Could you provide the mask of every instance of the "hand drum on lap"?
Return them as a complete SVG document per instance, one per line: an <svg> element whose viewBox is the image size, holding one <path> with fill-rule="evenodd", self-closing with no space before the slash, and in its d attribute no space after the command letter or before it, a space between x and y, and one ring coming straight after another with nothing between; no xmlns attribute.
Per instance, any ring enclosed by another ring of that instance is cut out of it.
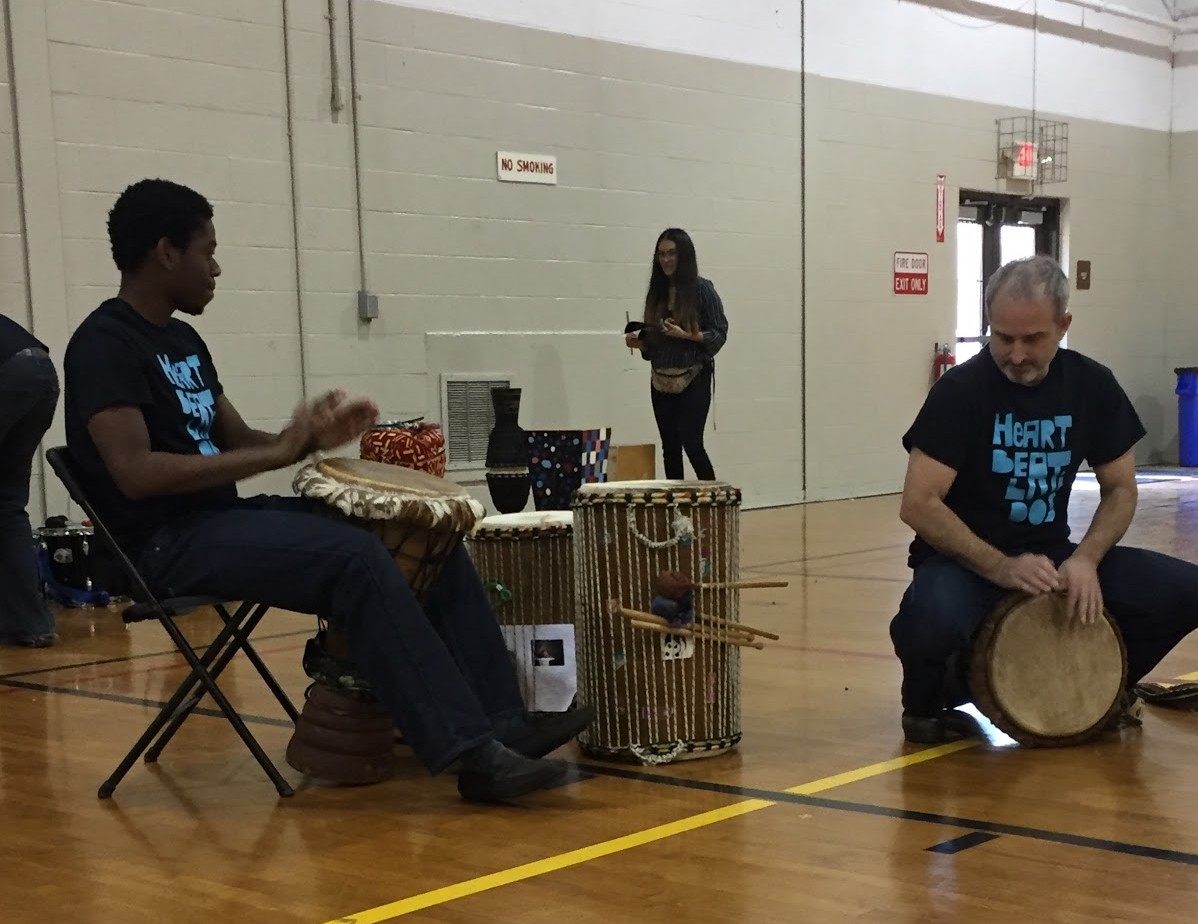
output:
<svg viewBox="0 0 1198 924"><path fill-rule="evenodd" d="M1004 598L987 616L975 635L971 660L970 683L977 708L1006 734L1023 744L1034 746L1058 746L1079 744L1099 732L1119 707L1127 678L1127 654L1117 625L1106 610L1095 624L1081 625L1070 614L1065 596L1053 593L1033 596L1017 593Z"/></svg>
<svg viewBox="0 0 1198 924"><path fill-rule="evenodd" d="M293 480L293 489L302 496L318 499L376 534L387 548L418 598L423 599L439 575L444 562L457 550L464 537L485 514L485 508L458 484L427 473L375 461L349 458L328 458L303 466Z"/></svg>

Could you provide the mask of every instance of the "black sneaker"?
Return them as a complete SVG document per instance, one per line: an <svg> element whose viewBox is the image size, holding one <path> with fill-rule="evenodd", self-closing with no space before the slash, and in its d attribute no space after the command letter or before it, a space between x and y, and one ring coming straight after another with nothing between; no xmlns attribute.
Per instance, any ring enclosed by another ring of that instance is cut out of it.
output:
<svg viewBox="0 0 1198 924"><path fill-rule="evenodd" d="M904 714L902 718L902 727L906 740L911 743L926 744L941 744L968 738L983 737L983 729L972 716L954 709L946 709L940 715L927 717Z"/></svg>
<svg viewBox="0 0 1198 924"><path fill-rule="evenodd" d="M1148 682L1139 682L1127 693L1148 704L1192 711L1198 710L1198 682L1188 681L1171 684Z"/></svg>
<svg viewBox="0 0 1198 924"><path fill-rule="evenodd" d="M30 648L41 648L52 647L57 640L54 632L41 634L29 635L0 635L0 645Z"/></svg>
<svg viewBox="0 0 1198 924"><path fill-rule="evenodd" d="M485 803L502 803L538 790L551 787L566 781L568 767L562 762L527 758L493 741L463 758L463 767L459 775L457 787L460 794L467 801Z"/></svg>
<svg viewBox="0 0 1198 924"><path fill-rule="evenodd" d="M525 716L514 728L501 730L497 735L499 741L507 748L529 758L541 758L577 737L594 720L595 710L590 706L585 706L559 713L545 713Z"/></svg>

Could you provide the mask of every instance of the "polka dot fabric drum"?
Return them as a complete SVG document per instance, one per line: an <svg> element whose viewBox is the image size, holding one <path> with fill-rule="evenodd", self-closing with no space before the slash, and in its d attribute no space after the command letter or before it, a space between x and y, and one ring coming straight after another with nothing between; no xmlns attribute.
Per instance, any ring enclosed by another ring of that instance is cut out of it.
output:
<svg viewBox="0 0 1198 924"><path fill-rule="evenodd" d="M604 428L588 430L528 431L529 467L530 482L535 510L569 510L574 492L583 484L606 481L610 436L610 429Z"/></svg>

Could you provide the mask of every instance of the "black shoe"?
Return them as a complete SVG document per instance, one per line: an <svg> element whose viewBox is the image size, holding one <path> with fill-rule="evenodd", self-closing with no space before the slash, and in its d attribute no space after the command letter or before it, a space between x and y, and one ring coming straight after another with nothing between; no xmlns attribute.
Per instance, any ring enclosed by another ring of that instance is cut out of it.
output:
<svg viewBox="0 0 1198 924"><path fill-rule="evenodd" d="M36 648L52 647L57 639L54 632L42 634L32 635L0 635L0 644L17 647Z"/></svg>
<svg viewBox="0 0 1198 924"><path fill-rule="evenodd" d="M499 741L507 748L529 758L541 758L572 740L590 725L596 715L592 706L585 706L559 713L549 713L525 716L514 728L500 730L497 735Z"/></svg>
<svg viewBox="0 0 1198 924"><path fill-rule="evenodd" d="M1126 693L1149 705L1161 706L1192 711L1198 710L1198 682L1185 681L1172 684L1152 682L1139 682L1131 690Z"/></svg>
<svg viewBox="0 0 1198 924"><path fill-rule="evenodd" d="M502 803L526 794L564 782L568 769L566 765L557 761L529 759L504 747L494 740L463 757L463 767L458 779L458 792L467 801L485 803Z"/></svg>
<svg viewBox="0 0 1198 924"><path fill-rule="evenodd" d="M902 727L906 740L911 743L928 744L941 744L968 738L983 737L983 730L973 717L954 709L944 710L939 716L915 716L904 713L902 720Z"/></svg>

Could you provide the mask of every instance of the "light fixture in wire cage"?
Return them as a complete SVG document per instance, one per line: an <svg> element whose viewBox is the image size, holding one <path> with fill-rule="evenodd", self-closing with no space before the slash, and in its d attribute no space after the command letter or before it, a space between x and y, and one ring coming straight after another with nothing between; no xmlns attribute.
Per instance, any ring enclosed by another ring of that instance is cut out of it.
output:
<svg viewBox="0 0 1198 924"><path fill-rule="evenodd" d="M1035 186L1065 182L1068 176L1068 122L1042 120L1034 116L1026 115L997 119L997 177L1001 179L1022 181Z"/></svg>

